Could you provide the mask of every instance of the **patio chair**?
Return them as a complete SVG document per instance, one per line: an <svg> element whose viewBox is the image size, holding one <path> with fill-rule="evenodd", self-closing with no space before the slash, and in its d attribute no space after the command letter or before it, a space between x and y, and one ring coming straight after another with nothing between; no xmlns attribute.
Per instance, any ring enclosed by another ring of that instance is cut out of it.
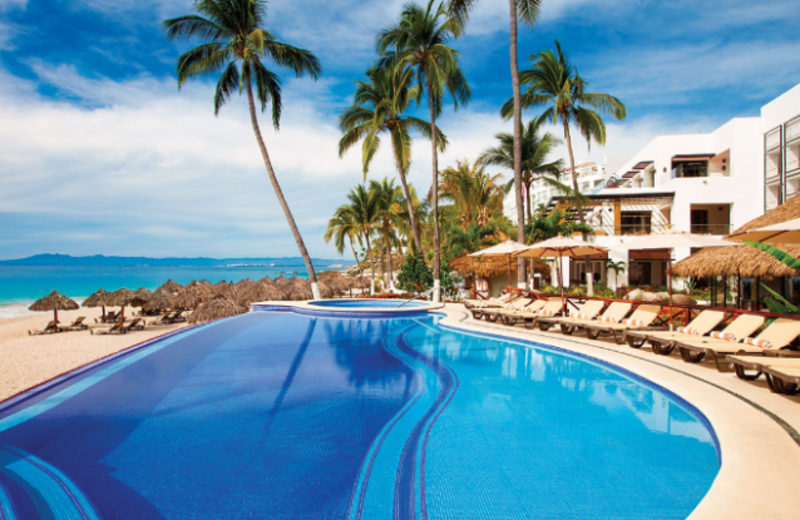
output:
<svg viewBox="0 0 800 520"><path fill-rule="evenodd" d="M143 318L137 317L127 324L123 326L123 330L125 333L130 332L134 330L143 330L145 327L145 322Z"/></svg>
<svg viewBox="0 0 800 520"><path fill-rule="evenodd" d="M124 333L124 321L120 315L120 319L114 323L111 327L103 327L89 330L92 335L97 334L103 334Z"/></svg>
<svg viewBox="0 0 800 520"><path fill-rule="evenodd" d="M519 293L514 292L510 292L498 297L491 297L487 299L468 299L463 302L467 308L501 307L506 304L510 303L515 299L520 297Z"/></svg>
<svg viewBox="0 0 800 520"><path fill-rule="evenodd" d="M729 355L725 357L725 361L731 364L739 378L745 380L755 380L761 376L765 368L774 366L781 368L800 368L800 358L796 357L755 356L749 355ZM755 373L748 373L748 371L755 371Z"/></svg>
<svg viewBox="0 0 800 520"><path fill-rule="evenodd" d="M660 355L668 355L672 353L675 348L676 341L685 340L691 340L700 336L704 336L720 324L725 318L725 312L719 311L705 310L700 313L684 327L679 327L676 331L655 333L649 332L631 332L626 336L626 340L631 347L636 348L640 348L644 342L650 342L654 353Z"/></svg>
<svg viewBox="0 0 800 520"><path fill-rule="evenodd" d="M595 324L599 322L606 323L619 323L627 316L631 309L633 304L625 302L612 302L605 310L602 314L594 319L588 320L583 320L579 318L565 323L560 324L563 333L569 335L573 334L575 330L583 329L587 325Z"/></svg>
<svg viewBox="0 0 800 520"><path fill-rule="evenodd" d="M708 338L695 341L680 341L677 346L681 349L681 354L684 361L695 363L700 362L706 355L713 356L718 370L723 371L730 371L734 369L727 364L723 366L719 361L729 355L754 355L799 356L799 351L781 351L800 335L800 320L779 318L767 327L755 338L745 337L742 341ZM755 324L754 319L751 324Z"/></svg>
<svg viewBox="0 0 800 520"><path fill-rule="evenodd" d="M589 338L596 339L603 333L611 334L618 345L625 341L626 334L632 331L641 331L666 330L666 327L652 325L658 318L661 306L645 304L637 307L628 319L624 319L617 323L612 323L604 322L599 320L594 323L588 323L583 326Z"/></svg>
<svg viewBox="0 0 800 520"><path fill-rule="evenodd" d="M575 329L565 328L564 325L577 320L590 321L600 314L606 302L599 300L588 300L577 309L570 312L570 316L566 317L543 317L538 320L537 324L540 330L546 331L555 324L560 324L562 332L566 334L565 330L569 330L569 334Z"/></svg>
<svg viewBox="0 0 800 520"><path fill-rule="evenodd" d="M105 316L101 316L95 319L95 323L115 323L117 320L117 315L116 311L108 311Z"/></svg>
<svg viewBox="0 0 800 520"><path fill-rule="evenodd" d="M517 323L521 321L525 323L526 328L533 328L539 317L551 317L556 315L562 311L562 303L561 298L550 298L544 305L538 304L536 309L532 307L531 310L522 310L515 312L507 312L500 315L504 324L509 326L513 326Z"/></svg>
<svg viewBox="0 0 800 520"><path fill-rule="evenodd" d="M80 330L84 330L88 329L88 325L84 322L86 318L82 316L74 320L72 324L64 328L64 330L75 331Z"/></svg>
<svg viewBox="0 0 800 520"><path fill-rule="evenodd" d="M505 311L521 311L534 302L528 298L519 298L500 308L484 309L480 316L488 322L496 322L499 316Z"/></svg>
<svg viewBox="0 0 800 520"><path fill-rule="evenodd" d="M793 396L800 394L800 367L787 367L769 366L764 369L764 373L771 391L782 394Z"/></svg>
<svg viewBox="0 0 800 520"><path fill-rule="evenodd" d="M58 325L59 322L55 320L51 320L45 328L38 330L33 329L28 331L29 335L31 336L45 334L50 334L55 333L62 332L62 329Z"/></svg>

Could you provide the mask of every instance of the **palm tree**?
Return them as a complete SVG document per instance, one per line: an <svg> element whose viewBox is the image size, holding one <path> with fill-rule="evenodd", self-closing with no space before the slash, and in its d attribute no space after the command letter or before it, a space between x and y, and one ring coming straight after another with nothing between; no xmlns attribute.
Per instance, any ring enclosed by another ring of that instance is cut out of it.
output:
<svg viewBox="0 0 800 520"><path fill-rule="evenodd" d="M526 222L530 224L533 218L531 207L531 188L534 182L541 179L548 180L547 175L557 177L563 166L563 159L546 163L546 158L554 146L561 144L560 140L547 131L543 136L539 136L540 121L532 120L521 130L522 142L522 184L525 189L525 207L527 218ZM486 150L478 159L482 163L489 165L501 166L513 170L514 165L513 144L513 134L501 133L495 136L500 142L500 146ZM512 178L506 186L506 192L515 184Z"/></svg>
<svg viewBox="0 0 800 520"><path fill-rule="evenodd" d="M442 199L452 201L459 216L462 230L466 230L470 224L475 223L481 226L486 226L495 215L502 210L502 205L504 192L501 174L492 175L487 173L484 166L479 163L472 165L466 161L457 161L456 167L448 167L440 172L440 195Z"/></svg>
<svg viewBox="0 0 800 520"><path fill-rule="evenodd" d="M508 0L509 6L510 34L510 43L509 48L513 98L513 119L514 145L513 149L514 163L514 176L518 226L517 239L520 244L524 242L524 221L522 189L522 154L521 135L522 125L521 110L520 77L518 69L517 30L518 21L521 20L532 28L538 18L541 0ZM466 22L470 10L477 4L478 0L448 0L448 11L450 16L462 22ZM518 283L520 287L524 287L526 278L524 258L518 258Z"/></svg>
<svg viewBox="0 0 800 520"><path fill-rule="evenodd" d="M373 253L371 240L371 236L380 223L379 201L376 193L368 189L362 184L360 184L350 191L347 196L349 203L340 207L336 213L346 220L351 221L358 235L363 236L365 240L367 255L369 256L372 281L372 292L374 292L375 269Z"/></svg>
<svg viewBox="0 0 800 520"><path fill-rule="evenodd" d="M256 95L263 113L271 103L273 125L278 131L282 105L280 77L266 67L265 62L270 61L281 67L287 67L299 77L307 74L316 80L321 73L321 64L311 52L281 42L272 34L262 27L266 17L266 0L197 0L194 5L195 14L171 19L162 22L169 40L197 39L204 43L178 57L177 71L179 88L189 79L221 73L214 97L215 115L236 91L247 93L252 126L270 181L287 220L307 269L315 299L321 298L314 267L276 176L258 124L255 100ZM255 96L253 90L254 82L256 87Z"/></svg>
<svg viewBox="0 0 800 520"><path fill-rule="evenodd" d="M380 147L380 134L389 133L396 165L401 182L407 206L415 245L418 250L421 246L420 234L406 177L410 167L412 142L411 131L415 130L427 138L431 138L431 128L428 122L412 116L403 116L417 92L411 87L412 71L381 67L370 69L367 73L368 81L357 81L353 104L340 116L340 128L344 134L339 143L339 157L356 144L362 140L362 157L363 171L365 178L371 162ZM437 140L441 152L447 144L445 136L437 129Z"/></svg>
<svg viewBox="0 0 800 520"><path fill-rule="evenodd" d="M575 124L591 147L592 140L602 145L606 140L606 127L599 112L611 114L618 120L626 118L626 109L620 100L607 94L585 92L586 82L571 63L556 39L556 53L549 49L531 57L533 63L532 67L521 74L522 84L529 85L521 99L523 108L550 105L539 118L542 121L562 122L568 152L574 193L578 191L578 183L570 131L570 123ZM511 117L514 107L511 99L503 105L502 113L505 118ZM580 201L578 198L577 206L580 223L585 223Z"/></svg>
<svg viewBox="0 0 800 520"><path fill-rule="evenodd" d="M380 182L374 180L370 181L370 191L374 192L378 200L380 226L378 230L382 240L387 260L387 267L389 278L389 287L393 289L393 265L392 250L399 242L397 232L402 223L402 190L394 185L394 180L384 179Z"/></svg>
<svg viewBox="0 0 800 520"><path fill-rule="evenodd" d="M442 2L434 9L435 0L429 0L426 8L410 3L404 7L399 25L382 32L378 38L378 52L385 55L383 66L409 68L415 72L417 100L418 105L425 90L428 95L432 157L432 189L434 252L433 274L434 278L433 301L439 301L440 275L440 246L438 204L438 158L436 128L436 117L440 114L445 93L449 93L457 110L459 101L465 106L470 98L470 90L459 64L459 53L447 45L449 39L459 37L463 28L455 18L449 18Z"/></svg>
<svg viewBox="0 0 800 520"><path fill-rule="evenodd" d="M330 219L323 239L328 243L333 239L334 245L338 253L343 254L345 246L345 239L347 239L359 270L360 276L363 276L363 271L356 251L354 242L356 239L361 240L358 228L353 220L353 214L339 208Z"/></svg>

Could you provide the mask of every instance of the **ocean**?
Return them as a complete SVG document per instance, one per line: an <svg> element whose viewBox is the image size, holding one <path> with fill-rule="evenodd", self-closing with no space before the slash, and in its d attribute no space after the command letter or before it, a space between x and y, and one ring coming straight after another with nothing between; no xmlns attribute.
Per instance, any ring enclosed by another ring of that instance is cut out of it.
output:
<svg viewBox="0 0 800 520"><path fill-rule="evenodd" d="M133 290L143 287L150 290L154 290L169 279L184 285L194 280L206 279L214 284L222 280L237 282L247 278L255 280L268 276L274 278L282 275L288 278L295 276L307 279L307 271L302 267L121 267L7 266L0 266L0 319L31 314L27 309L30 304L49 293L53 289L79 302L100 288L111 291L124 287Z"/></svg>

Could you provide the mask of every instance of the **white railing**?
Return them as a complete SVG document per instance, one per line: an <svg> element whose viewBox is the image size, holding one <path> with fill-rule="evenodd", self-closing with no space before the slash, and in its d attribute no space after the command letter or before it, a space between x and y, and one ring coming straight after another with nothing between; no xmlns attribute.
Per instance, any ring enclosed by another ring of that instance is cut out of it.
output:
<svg viewBox="0 0 800 520"><path fill-rule="evenodd" d="M777 166L767 166L766 169L766 175L767 179L773 178L778 176L778 170Z"/></svg>
<svg viewBox="0 0 800 520"><path fill-rule="evenodd" d="M787 143L795 139L800 138L800 117L798 117L786 124L786 133L785 140Z"/></svg>
<svg viewBox="0 0 800 520"><path fill-rule="evenodd" d="M771 150L780 146L780 129L778 128L771 131L766 134L766 138L765 145L767 150Z"/></svg>

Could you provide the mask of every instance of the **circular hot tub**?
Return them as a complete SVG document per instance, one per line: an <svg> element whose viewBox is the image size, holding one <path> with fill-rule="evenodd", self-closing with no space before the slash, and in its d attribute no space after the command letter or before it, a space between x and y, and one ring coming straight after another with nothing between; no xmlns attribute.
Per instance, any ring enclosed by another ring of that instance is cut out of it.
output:
<svg viewBox="0 0 800 520"><path fill-rule="evenodd" d="M400 316L423 315L429 311L442 308L444 304L424 301L395 299L367 298L353 298L349 299L331 299L300 302L272 302L254 303L252 307L254 311L268 311L285 310L307 315L355 318L388 318Z"/></svg>

